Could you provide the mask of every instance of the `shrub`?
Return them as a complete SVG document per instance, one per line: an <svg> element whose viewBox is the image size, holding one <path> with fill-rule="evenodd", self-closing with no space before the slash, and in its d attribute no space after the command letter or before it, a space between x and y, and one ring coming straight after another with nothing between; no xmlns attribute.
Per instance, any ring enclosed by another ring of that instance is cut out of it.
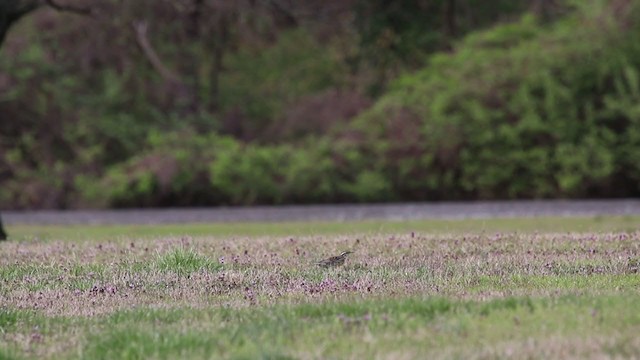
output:
<svg viewBox="0 0 640 360"><path fill-rule="evenodd" d="M323 202L335 200L338 194L336 172L336 168L330 156L331 149L327 142L311 142L304 147L296 147L288 144L266 146L237 144L227 152L219 154L210 166L210 174L212 186L220 192L228 204L241 204L246 205L260 203L278 204L296 202Z"/></svg>
<svg viewBox="0 0 640 360"><path fill-rule="evenodd" d="M613 17L614 5L602 5L604 10L596 12L583 10L549 27L538 25L533 17L525 17L517 24L504 25L468 37L461 42L453 53L435 55L424 70L401 78L393 84L393 89L379 100L375 106L358 118L353 128L367 139L363 143L376 144L374 151L384 164L384 178L391 179L403 174L393 187L401 194L416 194L418 199L461 198L573 197L596 195L637 195L638 158L638 72L640 61L637 42L640 26L637 6L628 3L624 16ZM581 6L585 7L603 3L594 1Z"/></svg>
<svg viewBox="0 0 640 360"><path fill-rule="evenodd" d="M221 153L226 153L235 147L235 140L211 134L207 135L197 135L190 131L185 132L151 133L147 142L147 149L142 153L121 164L111 167L101 180L79 177L76 182L82 193L82 198L93 206L159 206L168 205L179 206L210 205L221 201L220 196L210 184L208 168L210 161Z"/></svg>

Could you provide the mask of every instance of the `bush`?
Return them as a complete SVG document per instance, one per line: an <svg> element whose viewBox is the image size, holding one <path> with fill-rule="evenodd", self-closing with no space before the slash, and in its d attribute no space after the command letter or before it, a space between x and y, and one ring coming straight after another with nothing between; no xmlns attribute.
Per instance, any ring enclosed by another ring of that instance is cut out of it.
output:
<svg viewBox="0 0 640 360"><path fill-rule="evenodd" d="M250 145L238 145L229 151L222 154L213 161L210 168L212 184L225 198L228 204L243 205L262 203L272 204L291 203L311 203L367 200L376 193L367 190L377 190L383 187L380 183L385 182L374 175L363 175L359 173L361 158L360 152L350 150L348 145L331 143L325 140L310 140L299 146L285 144L268 146Z"/></svg>
<svg viewBox="0 0 640 360"><path fill-rule="evenodd" d="M221 76L221 117L205 112L165 112L145 95L145 83L136 81L137 68L117 76L108 70L92 72L85 85L65 75L63 69L49 62L51 79L38 82L32 70L45 56L37 45L22 53L15 63L0 62L9 75L7 98L33 98L33 106L0 101L0 112L16 121L0 121L4 152L0 157L0 205L18 207L245 205L295 203L613 196L640 196L640 7L633 2L592 0L581 4L573 14L554 23L540 23L534 16L525 16L518 22L471 34L456 44L454 51L433 55L423 70L397 78L389 92L368 109L368 100L357 92L327 90L338 87L348 70L303 30L287 32L270 47L258 51L241 49L225 57L225 70ZM69 96L88 84L100 90L77 101ZM228 124L240 126L237 139L215 134L220 129L231 134ZM77 106L77 111L62 123L53 121ZM260 137L261 142L242 142Z"/></svg>
<svg viewBox="0 0 640 360"><path fill-rule="evenodd" d="M400 194L414 194L414 199L582 197L587 196L632 196L640 194L637 183L640 146L638 139L638 99L640 54L637 42L640 26L637 6L629 5L625 15L614 18L612 5L592 14L584 10L549 27L538 25L533 17L524 17L520 23L501 26L466 38L457 47L455 53L435 55L424 70L401 78L393 84L393 89L357 120L354 129L367 139L362 143L375 144L374 154L384 161L384 178L393 179L402 174L393 186ZM583 6L590 6L601 2L595 1Z"/></svg>
<svg viewBox="0 0 640 360"><path fill-rule="evenodd" d="M111 167L101 179L89 177L76 177L78 187L85 202L83 206L187 206L210 205L220 202L221 196L210 184L208 168L210 161L220 154L228 152L236 146L235 140L218 136L214 134L200 135L188 132L152 133L147 140L147 149L142 153L121 164Z"/></svg>
<svg viewBox="0 0 640 360"><path fill-rule="evenodd" d="M244 144L230 138L212 135L169 134L159 137L144 153L110 169L103 178L99 179L89 176L76 177L76 185L80 191L83 206L121 206L206 205L239 205L370 201L381 201L395 199L391 183L379 172L373 171L375 161L362 152L357 143L345 141L330 142L326 139L310 139L296 146L290 144L268 145Z"/></svg>

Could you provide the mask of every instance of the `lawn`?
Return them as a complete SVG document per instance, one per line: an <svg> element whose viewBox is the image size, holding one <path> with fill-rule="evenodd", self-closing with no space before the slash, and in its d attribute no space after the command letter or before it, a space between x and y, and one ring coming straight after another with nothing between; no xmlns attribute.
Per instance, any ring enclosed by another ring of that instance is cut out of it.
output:
<svg viewBox="0 0 640 360"><path fill-rule="evenodd" d="M193 358L269 358L334 359L495 358L635 358L640 357L640 226L640 217L601 217L597 218L548 218L446 221L184 225L144 226L9 227L14 240L0 243L0 358L84 358L88 359ZM354 251L341 268L322 269L314 262L346 250Z"/></svg>

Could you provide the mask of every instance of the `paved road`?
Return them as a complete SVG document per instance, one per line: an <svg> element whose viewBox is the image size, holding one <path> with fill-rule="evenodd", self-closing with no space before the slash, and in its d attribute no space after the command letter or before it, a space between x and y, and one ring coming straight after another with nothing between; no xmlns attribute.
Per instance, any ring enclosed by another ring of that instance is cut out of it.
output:
<svg viewBox="0 0 640 360"><path fill-rule="evenodd" d="M628 199L624 200L599 200L565 201L561 200L539 201L456 202L405 204L322 205L300 206L276 206L246 207L145 209L109 210L39 211L6 211L1 213L3 221L8 225L19 224L160 224L183 223L234 222L272 222L314 220L321 221L337 221L382 219L393 220L480 218L554 216L640 215L640 199Z"/></svg>

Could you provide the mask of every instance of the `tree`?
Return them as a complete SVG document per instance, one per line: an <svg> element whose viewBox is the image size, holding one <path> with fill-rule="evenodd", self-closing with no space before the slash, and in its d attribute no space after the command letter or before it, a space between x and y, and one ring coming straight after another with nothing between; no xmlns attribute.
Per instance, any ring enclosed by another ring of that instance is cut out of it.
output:
<svg viewBox="0 0 640 360"><path fill-rule="evenodd" d="M22 18L41 6L46 5L58 11L62 11L74 13L82 15L90 15L92 11L88 8L83 8L59 4L53 0L46 0L42 1L38 0L2 0L0 3L0 50L11 27L17 23ZM0 240L7 240L7 235L3 226L1 216L0 218Z"/></svg>
<svg viewBox="0 0 640 360"><path fill-rule="evenodd" d="M14 24L24 16L37 8L41 4L37 1L6 0L0 2L0 48L9 30Z"/></svg>
<svg viewBox="0 0 640 360"><path fill-rule="evenodd" d="M34 10L38 7L38 3L34 1L25 2L18 0L7 0L0 2L0 49L10 28L20 19L27 14ZM7 240L7 235L4 230L1 217L0 218L0 240Z"/></svg>
<svg viewBox="0 0 640 360"><path fill-rule="evenodd" d="M83 15L91 15L91 10L92 9L60 4L53 0L2 0L0 3L0 49L10 28L22 18L33 11L42 6L45 5L58 11L68 12Z"/></svg>
<svg viewBox="0 0 640 360"><path fill-rule="evenodd" d="M5 231L4 230L1 217L0 218L0 240L5 240L7 239L7 235Z"/></svg>

